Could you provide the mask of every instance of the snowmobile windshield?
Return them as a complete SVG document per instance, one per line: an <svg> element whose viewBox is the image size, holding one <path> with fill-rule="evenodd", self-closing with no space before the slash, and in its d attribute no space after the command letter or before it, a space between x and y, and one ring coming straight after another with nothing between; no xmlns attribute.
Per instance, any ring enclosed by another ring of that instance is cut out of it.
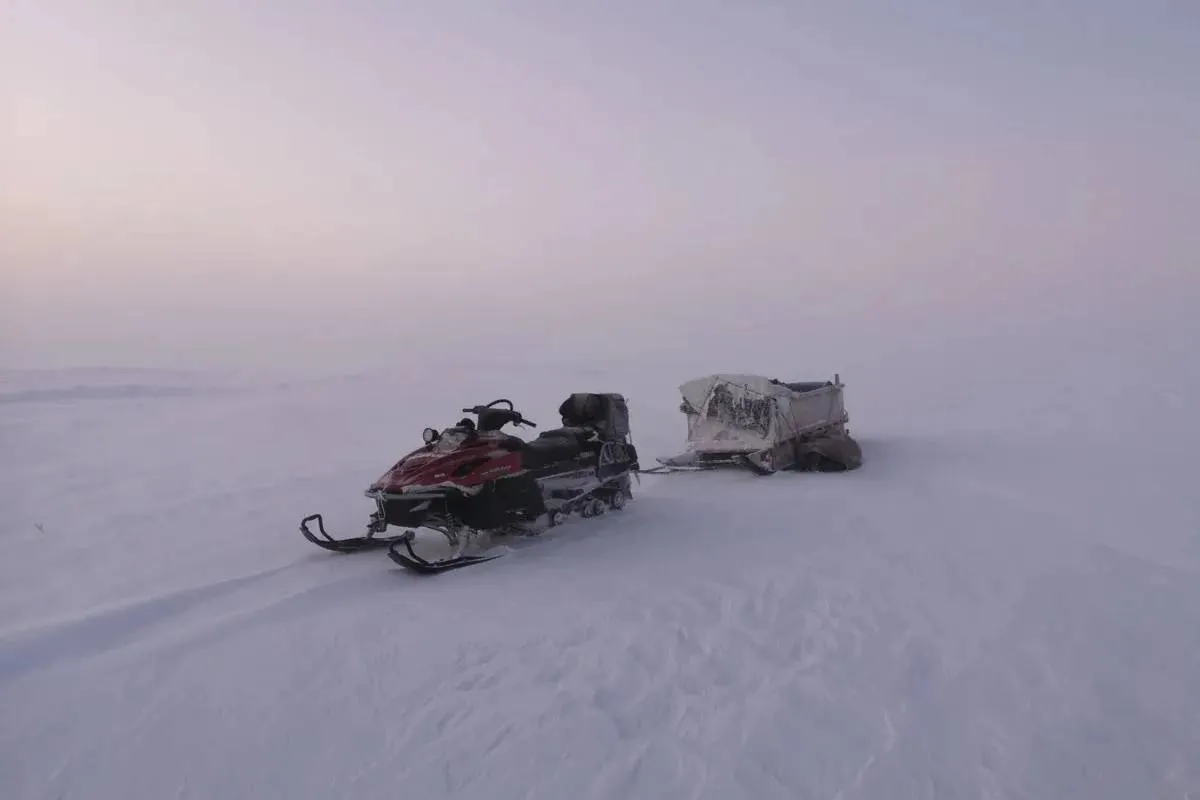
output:
<svg viewBox="0 0 1200 800"><path fill-rule="evenodd" d="M451 451L458 447L467 439L467 432L459 428L448 428L443 430L440 437L434 444L434 452L443 453Z"/></svg>

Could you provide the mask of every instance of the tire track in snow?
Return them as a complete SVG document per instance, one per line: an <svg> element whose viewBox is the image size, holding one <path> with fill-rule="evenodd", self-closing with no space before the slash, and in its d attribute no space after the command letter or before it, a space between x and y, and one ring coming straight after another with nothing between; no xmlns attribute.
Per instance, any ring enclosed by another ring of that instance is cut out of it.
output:
<svg viewBox="0 0 1200 800"><path fill-rule="evenodd" d="M144 646L147 631L164 626L196 608L231 595L293 569L302 561L145 599L103 610L74 619L45 624L34 628L7 633L0 638L0 686L15 680L32 671L51 668L64 662L74 662L100 655L127 645Z"/></svg>

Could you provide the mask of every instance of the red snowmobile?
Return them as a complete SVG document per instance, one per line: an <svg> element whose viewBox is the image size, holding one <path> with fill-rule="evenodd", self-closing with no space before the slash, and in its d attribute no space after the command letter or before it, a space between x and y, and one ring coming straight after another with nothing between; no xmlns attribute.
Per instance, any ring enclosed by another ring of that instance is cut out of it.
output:
<svg viewBox="0 0 1200 800"><path fill-rule="evenodd" d="M424 445L403 457L364 492L377 503L364 536L337 540L326 533L320 513L302 519L300 530L309 541L332 552L350 552L386 546L391 560L415 572L435 573L492 560L504 554L486 552L488 542L496 535L536 536L571 515L589 517L623 507L632 496L631 475L639 469L636 449L629 439L629 416L623 395L580 393L570 395L559 407L563 427L544 432L530 442L501 430L507 424L534 427L506 398L461 410L476 415L478 423L467 417L445 430L424 429ZM444 535L453 549L449 558L432 561L421 557L413 550L416 529L429 528ZM385 536L389 525L407 529L399 535ZM320 538L307 525L315 521Z"/></svg>

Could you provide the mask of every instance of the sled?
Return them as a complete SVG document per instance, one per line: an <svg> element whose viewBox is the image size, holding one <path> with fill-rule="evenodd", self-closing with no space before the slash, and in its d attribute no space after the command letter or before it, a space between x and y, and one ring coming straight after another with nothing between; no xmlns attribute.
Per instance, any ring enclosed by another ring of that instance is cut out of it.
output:
<svg viewBox="0 0 1200 800"><path fill-rule="evenodd" d="M761 476L781 471L850 471L862 465L862 450L848 430L849 415L844 405L844 385L836 373L833 380L788 382L751 374L718 373L689 380L678 387L683 399L679 409L687 418L687 440L685 450L676 456L655 458L660 466L642 472L651 473L705 470L727 467L746 468Z"/></svg>

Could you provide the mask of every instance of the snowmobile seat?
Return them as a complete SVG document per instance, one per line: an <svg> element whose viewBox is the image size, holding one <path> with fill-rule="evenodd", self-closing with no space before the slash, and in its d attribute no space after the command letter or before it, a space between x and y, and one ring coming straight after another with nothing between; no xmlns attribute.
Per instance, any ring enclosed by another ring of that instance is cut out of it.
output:
<svg viewBox="0 0 1200 800"><path fill-rule="evenodd" d="M565 428L584 427L594 429L607 441L618 441L629 435L629 417L627 404L623 396L616 393L573 393L561 404L558 410Z"/></svg>
<svg viewBox="0 0 1200 800"><path fill-rule="evenodd" d="M522 450L522 465L527 468L543 468L557 463L574 459L583 451L583 440L566 429L560 429L544 432L535 439L527 442Z"/></svg>
<svg viewBox="0 0 1200 800"><path fill-rule="evenodd" d="M544 439L550 437L560 437L575 440L582 443L592 436L594 431L584 426L568 426L548 430L539 434L538 439Z"/></svg>

